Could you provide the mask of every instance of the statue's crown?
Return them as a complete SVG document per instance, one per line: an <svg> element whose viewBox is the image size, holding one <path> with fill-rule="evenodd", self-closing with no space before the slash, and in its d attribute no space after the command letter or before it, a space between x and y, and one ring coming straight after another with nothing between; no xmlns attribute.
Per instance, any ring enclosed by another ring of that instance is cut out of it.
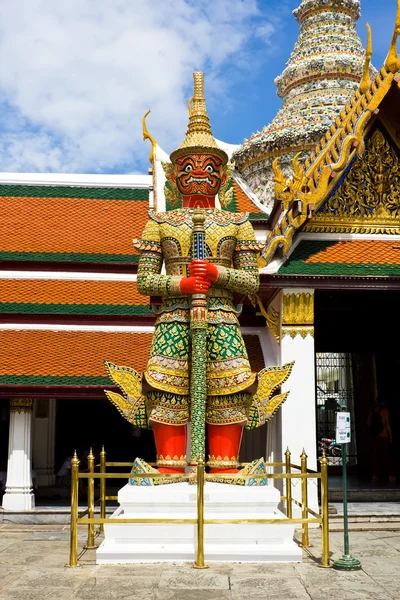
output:
<svg viewBox="0 0 400 600"><path fill-rule="evenodd" d="M185 138L178 149L174 150L169 157L173 163L178 157L194 153L211 154L219 156L226 164L228 161L228 156L223 150L219 148L213 136L206 108L206 104L204 96L204 72L196 72L193 74L194 80L194 93L188 104L189 114L189 123Z"/></svg>

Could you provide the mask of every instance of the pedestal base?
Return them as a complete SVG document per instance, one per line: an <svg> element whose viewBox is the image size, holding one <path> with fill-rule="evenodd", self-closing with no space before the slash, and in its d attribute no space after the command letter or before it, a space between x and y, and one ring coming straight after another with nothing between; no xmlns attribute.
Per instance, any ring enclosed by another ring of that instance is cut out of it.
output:
<svg viewBox="0 0 400 600"><path fill-rule="evenodd" d="M105 524L105 539L96 552L96 564L104 564L156 562L194 562L196 549L196 525L157 524ZM205 525L205 562L301 562L302 550L293 540L295 525L280 524L219 524ZM197 487L186 482L164 486L144 487L127 485L119 491L118 498L120 506L112 515L112 519L125 518L196 518L196 505ZM277 519L285 521L286 517L277 508L280 498L280 492L271 486L237 486L207 482L205 486L205 519Z"/></svg>
<svg viewBox="0 0 400 600"><path fill-rule="evenodd" d="M15 511L13 512L27 511L31 510L35 508L35 497L30 488L26 491L20 491L6 490L5 494L3 495L2 504L4 511Z"/></svg>

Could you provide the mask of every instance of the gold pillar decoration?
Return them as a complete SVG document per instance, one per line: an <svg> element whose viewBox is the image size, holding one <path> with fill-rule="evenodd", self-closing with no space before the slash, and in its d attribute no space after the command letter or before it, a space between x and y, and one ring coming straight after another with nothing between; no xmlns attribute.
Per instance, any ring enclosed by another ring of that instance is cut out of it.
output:
<svg viewBox="0 0 400 600"><path fill-rule="evenodd" d="M15 398L10 400L10 412L16 412L20 413L27 412L32 412L33 406L33 399L21 398Z"/></svg>
<svg viewBox="0 0 400 600"><path fill-rule="evenodd" d="M371 84L370 74L369 72L372 55L372 34L370 25L367 23L366 25L368 33L368 38L366 51L366 55L363 70L363 76L360 85L360 90L362 94L366 94L370 88Z"/></svg>
<svg viewBox="0 0 400 600"><path fill-rule="evenodd" d="M400 59L397 52L397 40L400 34L400 0L398 0L397 14L394 33L392 39L388 55L385 62L385 66L387 70L391 73L397 73L400 68Z"/></svg>
<svg viewBox="0 0 400 600"><path fill-rule="evenodd" d="M305 339L309 335L314 336L314 294L310 293L297 293L295 294L284 294L283 299L282 324L282 337L289 335L294 338L299 334Z"/></svg>
<svg viewBox="0 0 400 600"><path fill-rule="evenodd" d="M266 321L266 324L268 328L278 344L280 344L280 313L270 306L266 310L259 295L255 295L250 298L254 306L258 305L260 310Z"/></svg>

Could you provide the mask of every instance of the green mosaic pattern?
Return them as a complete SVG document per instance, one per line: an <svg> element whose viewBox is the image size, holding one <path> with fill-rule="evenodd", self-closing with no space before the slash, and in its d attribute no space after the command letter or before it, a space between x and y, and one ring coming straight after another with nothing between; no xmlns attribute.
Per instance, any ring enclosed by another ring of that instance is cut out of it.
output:
<svg viewBox="0 0 400 600"><path fill-rule="evenodd" d="M190 333L188 325L184 323L173 323L160 323L157 327L153 339L150 355L153 356L158 355L184 360L188 360L189 356L189 343Z"/></svg>
<svg viewBox="0 0 400 600"><path fill-rule="evenodd" d="M0 314L71 314L94 315L126 315L130 316L135 315L152 315L151 307L144 305L127 305L83 305L75 304L71 305L57 304L42 304L20 303L0 303Z"/></svg>
<svg viewBox="0 0 400 600"><path fill-rule="evenodd" d="M121 188L112 188L69 186L54 186L48 185L44 186L24 185L5 184L0 186L0 197L26 197L59 198L79 198L92 199L129 200L149 201L149 189Z"/></svg>
<svg viewBox="0 0 400 600"><path fill-rule="evenodd" d="M139 261L139 255L100 254L82 253L60 253L38 252L16 252L0 251L0 261L32 261L55 262L78 262L101 263L120 263L137 264Z"/></svg>
<svg viewBox="0 0 400 600"><path fill-rule="evenodd" d="M360 263L345 263L341 262L335 263L310 263L304 262L309 258L333 245L338 243L335 241L317 241L304 241L299 244L287 261L278 271L278 275L313 275L339 277L344 276L379 277L400 277L400 264L382 264Z"/></svg>

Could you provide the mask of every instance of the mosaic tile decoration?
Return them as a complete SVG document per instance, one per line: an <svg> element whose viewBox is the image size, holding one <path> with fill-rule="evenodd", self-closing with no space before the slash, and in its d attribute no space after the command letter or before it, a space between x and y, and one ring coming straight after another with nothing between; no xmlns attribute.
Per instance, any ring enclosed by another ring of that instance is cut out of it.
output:
<svg viewBox="0 0 400 600"><path fill-rule="evenodd" d="M305 159L347 103L358 87L361 79L365 55L365 51L356 30L356 22L360 15L360 0L303 0L302 4L293 12L300 25L300 34L283 73L275 79L278 94L283 100L283 106L271 123L245 141L233 157L239 170L261 202L271 209L274 201L274 188L272 162L280 154L280 165L287 178L292 174L292 158L301 150ZM371 78L376 77L376 70L371 66Z"/></svg>

